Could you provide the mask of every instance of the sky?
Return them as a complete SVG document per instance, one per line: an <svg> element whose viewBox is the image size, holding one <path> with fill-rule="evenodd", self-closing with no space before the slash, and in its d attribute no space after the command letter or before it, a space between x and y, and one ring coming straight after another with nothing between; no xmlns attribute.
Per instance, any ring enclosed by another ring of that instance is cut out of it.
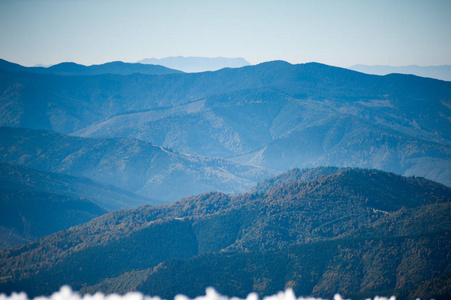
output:
<svg viewBox="0 0 451 300"><path fill-rule="evenodd" d="M238 0L209 1L191 0L0 0L0 58L27 66L39 64L47 65L70 61L86 65L97 64L113 61L135 62L145 58L161 58L171 56L232 57L243 57L252 64L274 60L284 60L292 63L319 62L342 67L348 67L356 64L401 66L406 65L434 65L451 64L451 0L288 0Z"/></svg>

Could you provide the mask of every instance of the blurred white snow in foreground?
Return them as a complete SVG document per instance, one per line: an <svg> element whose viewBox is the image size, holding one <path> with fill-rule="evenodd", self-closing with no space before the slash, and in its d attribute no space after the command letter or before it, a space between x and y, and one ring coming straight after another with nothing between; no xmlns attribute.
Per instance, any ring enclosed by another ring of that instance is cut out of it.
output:
<svg viewBox="0 0 451 300"><path fill-rule="evenodd" d="M161 298L157 296L154 297L146 296L138 292L131 292L124 295L113 294L105 295L101 293L97 293L93 295L88 294L81 296L75 292L73 292L69 286L63 286L59 291L47 297L43 296L35 297L34 300L161 300ZM287 289L284 293L282 291L275 295L265 297L261 300L322 300L321 298L307 297L296 297L294 293L291 289ZM206 288L206 295L197 297L192 300L241 300L240 298L234 297L229 298L229 297L221 295L212 288ZM0 293L0 300L28 300L27 294L23 292L21 293L13 293L9 296ZM247 296L246 300L259 300L258 295L254 293L252 293ZM190 298L183 295L177 295L174 300L190 300ZM389 298L376 296L373 300L395 300L394 296ZM343 300L343 298L337 293L332 300Z"/></svg>

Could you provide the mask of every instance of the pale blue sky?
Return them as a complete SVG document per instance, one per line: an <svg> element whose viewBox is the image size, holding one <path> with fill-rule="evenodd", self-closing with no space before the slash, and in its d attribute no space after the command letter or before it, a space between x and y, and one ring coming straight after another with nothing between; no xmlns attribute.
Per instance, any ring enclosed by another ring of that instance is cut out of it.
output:
<svg viewBox="0 0 451 300"><path fill-rule="evenodd" d="M243 57L252 63L280 59L295 63L315 61L345 67L356 64L419 65L451 64L451 0L368 0L256 1L212 0L208 1L168 0L163 1L125 0L0 0L0 58L26 65L53 64L65 61L72 61L88 65L117 60L133 62L150 57L160 58L170 56Z"/></svg>

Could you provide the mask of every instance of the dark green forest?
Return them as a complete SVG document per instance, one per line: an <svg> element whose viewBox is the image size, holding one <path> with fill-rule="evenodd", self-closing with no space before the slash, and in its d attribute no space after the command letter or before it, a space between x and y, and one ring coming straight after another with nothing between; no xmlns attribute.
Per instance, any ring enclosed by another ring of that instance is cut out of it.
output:
<svg viewBox="0 0 451 300"><path fill-rule="evenodd" d="M26 245L2 250L0 254L1 291L25 290L30 295L50 294L65 283L82 292L100 291L125 293L131 290L139 290L146 294L172 298L177 292L192 296L202 294L206 287L213 286L221 293L243 297L254 290L262 296L272 294L286 288L292 288L297 295L311 295L330 298L337 292L354 299L376 295L396 295L400 300L419 296L440 299L450 298L448 276L451 270L450 252L451 188L419 177L405 177L375 170L326 168L328 169L296 170L262 183L253 191L239 195L231 195L215 192L186 198L169 205L115 211L73 228L53 234Z"/></svg>

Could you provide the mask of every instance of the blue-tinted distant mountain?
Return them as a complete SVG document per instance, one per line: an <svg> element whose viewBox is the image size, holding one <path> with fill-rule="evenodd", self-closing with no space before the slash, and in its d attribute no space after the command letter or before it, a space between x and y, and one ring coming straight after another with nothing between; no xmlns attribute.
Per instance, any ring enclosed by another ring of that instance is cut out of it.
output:
<svg viewBox="0 0 451 300"><path fill-rule="evenodd" d="M135 63L126 63L117 61L98 65L85 66L72 63L63 63L52 66L46 69L52 74L59 75L93 75L106 74L129 75L134 73L155 75L170 74L181 73L181 71L176 70L167 68L163 66L158 65L154 65Z"/></svg>
<svg viewBox="0 0 451 300"><path fill-rule="evenodd" d="M13 71L26 71L30 68L22 66L18 64L14 63L1 59L0 60L0 69L4 70ZM42 67L33 67L36 69L45 69Z"/></svg>
<svg viewBox="0 0 451 300"><path fill-rule="evenodd" d="M95 139L67 136L53 132L29 130L30 129L0 127L0 161L7 163L26 166L37 170L55 172L76 176L86 177L104 184L110 184L138 194L150 199L148 204L154 204L174 201L180 198L200 193L217 190L231 193L242 192L250 188L258 181L276 173L261 168L243 165L225 160L181 154L150 143L138 140L122 138L118 139ZM136 206L136 201L123 206ZM53 190L60 187L50 187Z"/></svg>
<svg viewBox="0 0 451 300"><path fill-rule="evenodd" d="M421 66L415 65L403 66L395 67L397 66L379 65L356 65L349 67L349 69L369 74L380 75L385 75L393 73L406 74L410 74L418 76L425 77L433 78L447 81L451 81L451 65L427 66Z"/></svg>
<svg viewBox="0 0 451 300"><path fill-rule="evenodd" d="M0 123L4 126L51 130L86 137L108 138L115 137L131 137L189 154L231 159L238 162L283 171L296 167L301 168L327 166L375 168L401 174L422 176L451 185L451 101L451 82L398 74L375 76L316 63L294 65L279 61L235 69L224 69L213 72L174 74L157 76L137 74L126 76L109 75L89 76L62 76L33 74L29 72L0 72Z"/></svg>
<svg viewBox="0 0 451 300"><path fill-rule="evenodd" d="M159 59L155 58L147 58L140 61L137 63L146 64L150 64L161 65L173 69L180 70L186 72L195 72L214 71L225 68L238 68L250 65L244 58L232 58L218 57L214 58L202 57L188 57L179 56L175 57L168 57Z"/></svg>
<svg viewBox="0 0 451 300"><path fill-rule="evenodd" d="M145 204L156 205L160 203L128 191L123 190L114 186L100 183L87 178L71 176L59 173L46 172L33 169L18 165L13 165L4 163L0 163L0 186L21 190L39 191L49 193L63 195L71 197L81 197L89 199L105 210L110 211L125 208L133 208Z"/></svg>
<svg viewBox="0 0 451 300"><path fill-rule="evenodd" d="M157 75L168 74L183 73L180 71L171 69L158 65L154 65L134 63L126 63L118 61L97 65L86 66L70 62L66 62L47 67L24 67L20 65L8 62L0 59L0 69L12 71L25 71L43 74L48 74L68 76L95 75L105 74L128 75L135 73Z"/></svg>
<svg viewBox="0 0 451 300"><path fill-rule="evenodd" d="M88 221L108 211L124 208L131 208L150 203L157 204L149 199L115 187L110 185L100 184L89 179L54 173L35 170L22 166L0 163L0 248L22 244L53 233Z"/></svg>

